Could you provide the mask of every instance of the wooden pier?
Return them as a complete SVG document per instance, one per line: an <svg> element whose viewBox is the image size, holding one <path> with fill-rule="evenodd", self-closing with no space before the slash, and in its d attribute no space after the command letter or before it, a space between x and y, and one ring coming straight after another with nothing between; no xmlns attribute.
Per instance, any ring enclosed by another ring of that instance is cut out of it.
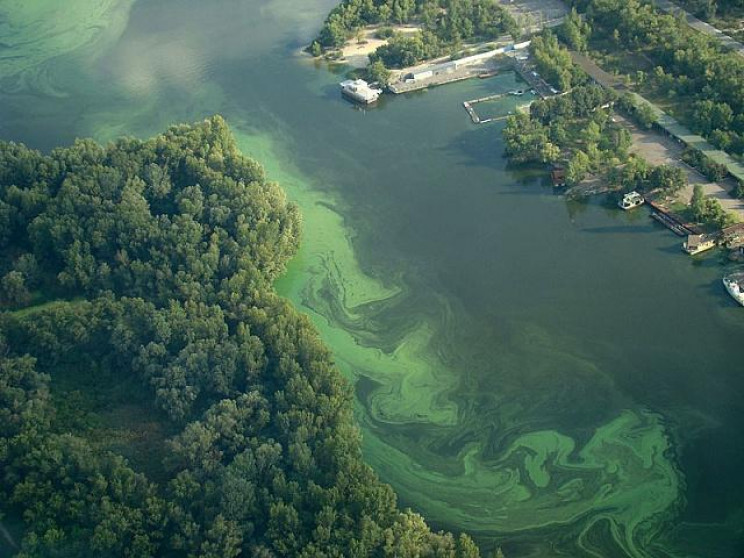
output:
<svg viewBox="0 0 744 558"><path fill-rule="evenodd" d="M676 234L683 237L690 235L699 234L702 232L698 227L684 222L673 213L669 211L660 204L651 200L647 200L648 205L653 208L651 217L671 230Z"/></svg>

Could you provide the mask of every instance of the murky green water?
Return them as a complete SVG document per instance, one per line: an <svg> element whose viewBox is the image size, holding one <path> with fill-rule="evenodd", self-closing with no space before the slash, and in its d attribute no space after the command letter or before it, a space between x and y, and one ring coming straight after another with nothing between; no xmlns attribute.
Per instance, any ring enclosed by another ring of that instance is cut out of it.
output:
<svg viewBox="0 0 744 558"><path fill-rule="evenodd" d="M0 0L0 136L44 149L88 135L104 141L123 134L148 136L171 124L221 112L235 130L245 151L258 158L303 208L304 246L278 288L314 319L346 375L355 382L367 461L399 492L401 500L443 528L470 531L487 547L500 543L508 556L665 556L738 557L744 555L744 435L743 311L728 299L720 285L722 270L715 255L697 264L679 253L679 239L651 224L644 209L627 215L601 203L568 204L533 176L506 168L497 124L473 127L460 102L515 87L514 75L467 82L382 102L376 110L356 111L337 94L338 77L297 54L335 1L183 0L66 0ZM509 111L518 100L508 99L502 108Z"/></svg>

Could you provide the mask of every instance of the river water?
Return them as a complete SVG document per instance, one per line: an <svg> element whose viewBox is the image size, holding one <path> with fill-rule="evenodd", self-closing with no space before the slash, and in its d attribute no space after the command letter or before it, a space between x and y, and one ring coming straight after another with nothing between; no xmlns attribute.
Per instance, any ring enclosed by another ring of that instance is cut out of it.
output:
<svg viewBox="0 0 744 558"><path fill-rule="evenodd" d="M304 246L276 287L312 319L335 354L341 370L353 382L366 459L398 493L402 504L422 513L438 528L471 532L486 550L500 545L508 557L593 556L660 556L739 557L744 555L744 371L742 349L744 312L727 297L719 281L725 270L717 254L694 260L680 254L680 239L651 223L645 208L625 214L602 199L573 204L554 194L542 174L510 168L503 157L500 123L473 126L460 103L519 86L511 73L383 100L377 108L360 111L339 97L340 74L299 54L336 0L68 0L0 1L0 137L46 150L85 135L104 142L120 135L149 136L173 124L221 112L229 122L245 152L261 161L304 212ZM515 107L515 97L487 110L501 114Z"/></svg>

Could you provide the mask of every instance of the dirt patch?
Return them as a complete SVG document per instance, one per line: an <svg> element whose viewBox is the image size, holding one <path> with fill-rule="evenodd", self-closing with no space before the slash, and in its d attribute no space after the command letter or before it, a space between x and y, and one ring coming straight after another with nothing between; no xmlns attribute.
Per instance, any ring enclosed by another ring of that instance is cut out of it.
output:
<svg viewBox="0 0 744 558"><path fill-rule="evenodd" d="M341 57L338 61L349 65L356 68L363 68L367 66L369 62L368 56L378 48L383 45L387 44L388 40L377 38L376 34L381 27L375 26L363 29L359 35L346 43L340 50ZM420 30L420 26L406 25L404 26L390 26L395 32L406 33L414 33Z"/></svg>

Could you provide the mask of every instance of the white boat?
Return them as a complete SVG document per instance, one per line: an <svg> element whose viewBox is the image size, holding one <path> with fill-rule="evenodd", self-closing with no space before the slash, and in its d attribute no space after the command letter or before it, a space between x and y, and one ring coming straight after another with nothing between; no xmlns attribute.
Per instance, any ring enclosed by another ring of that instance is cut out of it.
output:
<svg viewBox="0 0 744 558"><path fill-rule="evenodd" d="M744 272L739 272L728 275L723 278L723 283L727 291L740 305L744 306Z"/></svg>
<svg viewBox="0 0 744 558"><path fill-rule="evenodd" d="M369 104L377 101L379 97L382 93L382 89L372 87L365 81L361 79L357 79L355 80L348 80L344 81L339 84L344 95L357 102L365 104Z"/></svg>
<svg viewBox="0 0 744 558"><path fill-rule="evenodd" d="M642 195L635 191L631 191L633 192L626 193L618 204L621 209L626 210L632 209L643 204L645 201Z"/></svg>

